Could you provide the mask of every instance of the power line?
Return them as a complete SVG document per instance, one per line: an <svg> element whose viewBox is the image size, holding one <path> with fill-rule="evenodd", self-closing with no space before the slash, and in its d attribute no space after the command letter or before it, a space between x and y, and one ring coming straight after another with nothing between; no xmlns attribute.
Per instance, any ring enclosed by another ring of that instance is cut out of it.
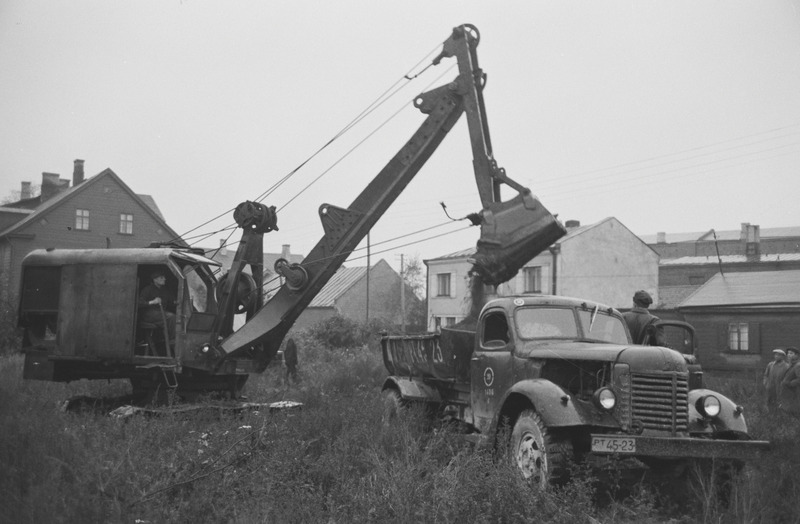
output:
<svg viewBox="0 0 800 524"><path fill-rule="evenodd" d="M258 196L255 201L260 202L270 195L293 176L309 162L379 107L395 96L404 88L426 71L427 67L418 73L412 75L412 71L417 68L434 54L441 44L437 44L406 73L396 80L390 87L386 89L343 127L330 139L296 167ZM233 209L229 209L213 218L185 232L184 236L212 222L233 211ZM229 227L210 233L208 237L228 228ZM289 202L298 196L296 195ZM319 179L322 175L315 180Z"/></svg>

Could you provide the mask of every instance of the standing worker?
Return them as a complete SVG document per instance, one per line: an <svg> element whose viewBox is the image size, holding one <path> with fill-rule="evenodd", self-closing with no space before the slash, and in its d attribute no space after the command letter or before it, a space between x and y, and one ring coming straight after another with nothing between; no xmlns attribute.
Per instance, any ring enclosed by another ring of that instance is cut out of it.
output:
<svg viewBox="0 0 800 524"><path fill-rule="evenodd" d="M779 389L779 408L784 411L792 414L796 416L800 416L800 351L794 347L787 347L786 352L789 361L789 367L784 376Z"/></svg>
<svg viewBox="0 0 800 524"><path fill-rule="evenodd" d="M781 383L790 365L786 360L786 353L780 349L773 349L773 360L768 363L763 375L763 384L765 388L767 396L767 406L768 412L774 412L778 405L778 394Z"/></svg>
<svg viewBox="0 0 800 524"><path fill-rule="evenodd" d="M635 344L657 345L660 346L664 345L663 330L657 329L649 336L646 329L660 319L649 312L648 308L652 303L652 296L646 291L640 290L635 292L633 299L633 308L629 311L622 314L627 324L633 340Z"/></svg>
<svg viewBox="0 0 800 524"><path fill-rule="evenodd" d="M298 380L297 370L298 362L297 348L293 339L289 338L283 353L284 363L285 367L286 365L285 380L288 386L290 378L295 384Z"/></svg>

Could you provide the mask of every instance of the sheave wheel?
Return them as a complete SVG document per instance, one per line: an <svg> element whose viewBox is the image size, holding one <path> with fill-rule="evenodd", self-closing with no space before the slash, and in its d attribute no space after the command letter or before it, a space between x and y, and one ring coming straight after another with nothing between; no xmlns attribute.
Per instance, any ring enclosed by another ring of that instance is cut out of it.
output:
<svg viewBox="0 0 800 524"><path fill-rule="evenodd" d="M563 477L566 472L565 464L568 456L571 452L571 444L567 441L558 441L549 433L540 416L533 410L526 410L521 413L516 422L511 435L509 451L509 458L517 467L524 478L543 488L551 481Z"/></svg>

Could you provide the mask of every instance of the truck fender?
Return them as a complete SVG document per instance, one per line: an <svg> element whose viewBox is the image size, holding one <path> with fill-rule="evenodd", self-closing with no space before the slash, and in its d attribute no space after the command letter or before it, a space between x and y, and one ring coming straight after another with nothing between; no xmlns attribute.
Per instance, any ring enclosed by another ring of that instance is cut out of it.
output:
<svg viewBox="0 0 800 524"><path fill-rule="evenodd" d="M437 403L441 402L441 397L438 391L432 387L419 380L393 376L389 376L385 381L382 388L382 392L388 389L396 389L404 400L431 402Z"/></svg>
<svg viewBox="0 0 800 524"><path fill-rule="evenodd" d="M505 418L515 420L518 413L527 407L525 400L532 405L548 427L583 425L587 423L582 408L575 403L570 395L561 388L548 380L540 379L529 379L518 382L510 388L503 402L503 406L498 415L498 423Z"/></svg>
<svg viewBox="0 0 800 524"><path fill-rule="evenodd" d="M740 407L730 399L719 393L708 389L695 389L689 391L688 399L689 407L689 431L693 433L698 432L708 433L731 432L747 435L747 427L744 415ZM710 424L705 422L702 416L697 409L697 401L707 395L713 395L719 399L720 403L720 413Z"/></svg>

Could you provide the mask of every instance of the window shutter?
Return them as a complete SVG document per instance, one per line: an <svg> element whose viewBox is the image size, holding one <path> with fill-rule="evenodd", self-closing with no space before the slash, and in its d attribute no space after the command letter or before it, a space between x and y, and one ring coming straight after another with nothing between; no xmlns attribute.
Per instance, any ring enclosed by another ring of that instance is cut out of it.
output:
<svg viewBox="0 0 800 524"><path fill-rule="evenodd" d="M449 275L450 282L449 289L449 296L452 297L456 297L455 288L455 277L454 279L455 274L451 272Z"/></svg>
<svg viewBox="0 0 800 524"><path fill-rule="evenodd" d="M748 323L749 327L749 341L750 345L748 350L752 352L761 352L760 329L760 323L754 322Z"/></svg>

